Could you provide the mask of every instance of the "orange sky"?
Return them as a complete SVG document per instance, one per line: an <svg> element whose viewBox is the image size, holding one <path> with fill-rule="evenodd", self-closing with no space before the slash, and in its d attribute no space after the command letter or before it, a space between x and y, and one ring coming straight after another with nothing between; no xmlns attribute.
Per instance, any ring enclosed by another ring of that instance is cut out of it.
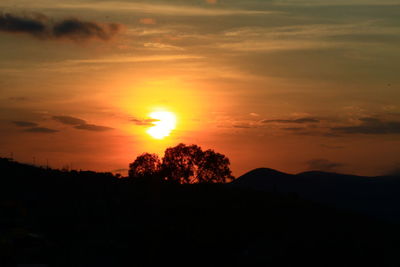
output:
<svg viewBox="0 0 400 267"><path fill-rule="evenodd" d="M400 57L400 23L398 16L400 5L397 1L336 1L330 4L323 0L285 1L190 1L142 1L60 0L20 1L3 0L0 4L0 104L0 156L14 155L15 160L44 165L48 159L50 166L60 168L69 164L72 168L105 171L123 170L139 154L146 152L162 153L166 148L180 143L197 144L206 149L211 148L229 157L236 177L256 167L268 167L291 173L314 169L371 175L386 173L398 169L400 154L400 102L398 64ZM147 134L149 114L161 109L173 112L177 117L176 129L165 139L158 141Z"/></svg>

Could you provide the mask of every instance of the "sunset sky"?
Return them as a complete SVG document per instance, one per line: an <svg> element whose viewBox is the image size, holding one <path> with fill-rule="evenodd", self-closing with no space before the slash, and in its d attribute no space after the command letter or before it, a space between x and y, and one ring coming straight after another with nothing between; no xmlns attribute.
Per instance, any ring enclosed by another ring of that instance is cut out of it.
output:
<svg viewBox="0 0 400 267"><path fill-rule="evenodd" d="M17 161L46 165L47 159L51 167L60 168L68 165L75 169L122 172L142 152L161 153L168 147L181 143L196 144L205 149L211 148L229 157L234 175L238 176L256 167L267 167L291 173L314 169L368 175L386 174L400 168L400 2L396 0L145 0L140 1L64 0L0 0L0 156L8 157L12 154ZM155 123L150 113L167 111L176 115L176 128L164 139L155 139L146 132Z"/></svg>

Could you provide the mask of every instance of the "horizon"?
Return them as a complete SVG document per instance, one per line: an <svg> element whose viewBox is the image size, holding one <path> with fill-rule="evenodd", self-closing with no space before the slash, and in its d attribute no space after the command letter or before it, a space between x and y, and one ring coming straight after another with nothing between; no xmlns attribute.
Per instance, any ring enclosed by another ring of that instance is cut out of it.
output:
<svg viewBox="0 0 400 267"><path fill-rule="evenodd" d="M230 159L233 174L237 177L262 166L288 173L299 173L312 170L374 176L398 172L400 165L400 77L396 71L400 56L400 22L398 18L400 3L394 0L352 0L327 3L323 0L285 1L164 0L136 1L71 0L52 1L2 0L0 7L0 157L11 157L18 161L60 168L69 164L72 168L98 171L124 170L139 155L146 152L162 155L165 149L181 143L192 144L221 153Z"/></svg>
<svg viewBox="0 0 400 267"><path fill-rule="evenodd" d="M114 175L121 175L120 179L121 178L129 178L128 173L129 169L105 171L99 171L88 169L76 169L72 166L66 164L60 168L49 166L51 165L43 165L34 163L24 162L18 161L10 157L0 157L0 159L3 159L20 164L43 169L62 171L73 172L71 171L80 172L87 172L106 173L110 173ZM373 176L363 175L359 175L351 173L342 173L334 171L327 171L315 169L314 170L310 170L294 173L285 172L280 170L275 169L265 166L263 167L259 167L246 171L240 175L234 176L234 178L231 182L248 174L257 171L268 170L280 173L286 175L291 175L295 176L307 173L323 173L353 176L356 176L368 178L373 178L389 176L399 176L399 172L388 173L380 175Z"/></svg>

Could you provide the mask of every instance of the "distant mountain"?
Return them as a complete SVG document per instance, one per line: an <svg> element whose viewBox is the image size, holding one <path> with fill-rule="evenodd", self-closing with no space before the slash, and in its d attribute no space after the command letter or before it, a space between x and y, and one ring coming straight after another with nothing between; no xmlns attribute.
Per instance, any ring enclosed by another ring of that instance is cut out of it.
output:
<svg viewBox="0 0 400 267"><path fill-rule="evenodd" d="M231 183L230 186L252 189L262 191L289 194L296 194L301 197L317 202L332 205L338 208L360 212L364 214L391 221L400 221L400 177L396 176L388 176L368 177L316 171L303 172L295 175L283 173L272 169L264 168L260 168L248 172Z"/></svg>

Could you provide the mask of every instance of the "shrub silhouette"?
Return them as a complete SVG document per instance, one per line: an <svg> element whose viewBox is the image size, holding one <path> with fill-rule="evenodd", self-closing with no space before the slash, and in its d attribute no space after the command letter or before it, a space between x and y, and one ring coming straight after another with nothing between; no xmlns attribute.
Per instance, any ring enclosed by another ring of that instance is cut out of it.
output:
<svg viewBox="0 0 400 267"><path fill-rule="evenodd" d="M181 143L174 147L167 148L161 163L157 155L145 153L138 157L134 162L130 164L129 173L129 178L143 178L148 176L153 177L157 176L167 181L183 184L204 183L224 183L234 178L229 167L230 161L225 155L218 153L211 149L204 151L198 145L186 145Z"/></svg>

